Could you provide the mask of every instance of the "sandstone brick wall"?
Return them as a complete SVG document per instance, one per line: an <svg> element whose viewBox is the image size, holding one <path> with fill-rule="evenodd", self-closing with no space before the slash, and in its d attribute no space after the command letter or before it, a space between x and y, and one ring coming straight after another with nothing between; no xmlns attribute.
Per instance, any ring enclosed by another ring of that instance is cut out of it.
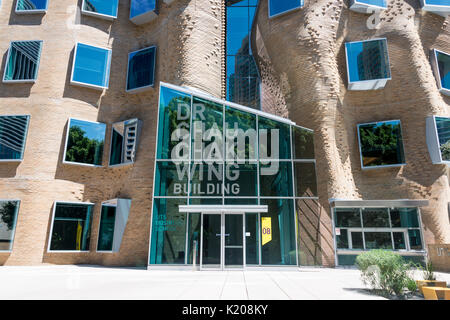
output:
<svg viewBox="0 0 450 320"><path fill-rule="evenodd" d="M426 244L450 242L450 229L447 206L450 199L448 169L445 165L433 165L427 150L425 127L425 118L431 115L449 116L450 98L439 93L429 61L429 50L435 48L450 53L450 36L449 19L420 10L419 0L388 0L388 9L382 12L379 29L367 29L367 19L371 16L348 11L348 2L340 0L305 0L304 8L269 20L266 0L261 0L253 28L253 47L261 73L264 111L273 112L289 118L298 124L315 130L315 147L317 163L318 189L320 198L318 212L322 212L316 241L321 243L321 257L323 265L334 265L334 257L329 198L354 199L427 199L431 204L421 210ZM381 91L348 91L344 42L387 37L392 78ZM386 168L361 171L356 125L360 123L395 119L401 120L405 154L407 165L400 168Z"/></svg>
<svg viewBox="0 0 450 320"><path fill-rule="evenodd" d="M12 253L0 253L0 264L19 265L87 263L111 265L147 265L152 202L152 191L155 151L159 82L163 81L179 85L196 87L218 97L222 92L222 11L221 0L176 0L169 6L160 1L159 15L154 21L142 26L136 26L129 21L129 1L119 1L118 18L113 22L79 14L80 0L68 0L50 1L46 15L18 15L14 13L15 0L3 0L0 11L0 52L3 56L0 71L3 76L9 42L13 40L44 40L37 82L33 84L0 84L0 115L17 114L30 114L31 118L23 162L19 164L0 163L0 199L20 199L21 203ZM80 201L96 203L91 234L90 253L47 253L53 205L54 201ZM62 164L68 117L108 123L103 158L103 168L96 168ZM73 58L73 50L77 42L113 49L109 89L103 92L75 86L69 84ZM116 253L96 253L101 202L118 197L132 199L131 209L120 251ZM112 123L136 117L143 121L143 126L135 164L117 168L107 168ZM129 94L125 92L128 53L152 45L157 45L155 88L141 93Z"/></svg>

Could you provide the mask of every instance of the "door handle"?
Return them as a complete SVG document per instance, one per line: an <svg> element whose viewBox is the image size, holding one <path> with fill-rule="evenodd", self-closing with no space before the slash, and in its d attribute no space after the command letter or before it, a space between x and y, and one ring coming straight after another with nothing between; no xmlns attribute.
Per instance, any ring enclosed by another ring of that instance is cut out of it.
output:
<svg viewBox="0 0 450 320"><path fill-rule="evenodd" d="M224 236L230 236L230 234L224 234Z"/></svg>

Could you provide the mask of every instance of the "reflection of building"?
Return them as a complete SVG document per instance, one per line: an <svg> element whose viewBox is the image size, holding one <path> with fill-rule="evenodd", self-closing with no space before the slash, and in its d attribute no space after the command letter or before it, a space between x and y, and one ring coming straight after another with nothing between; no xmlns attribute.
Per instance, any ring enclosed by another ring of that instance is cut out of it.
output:
<svg viewBox="0 0 450 320"><path fill-rule="evenodd" d="M36 10L37 8L33 1L29 0L18 0L20 4L19 7L20 10Z"/></svg>
<svg viewBox="0 0 450 320"><path fill-rule="evenodd" d="M387 78L389 77L388 70L387 55L384 49L383 42L381 41L367 41L362 43L363 48L357 59L358 74L360 80L370 80Z"/></svg>
<svg viewBox="0 0 450 320"><path fill-rule="evenodd" d="M84 10L93 12L97 12L97 10L93 4L88 0L84 0L84 8L83 8Z"/></svg>

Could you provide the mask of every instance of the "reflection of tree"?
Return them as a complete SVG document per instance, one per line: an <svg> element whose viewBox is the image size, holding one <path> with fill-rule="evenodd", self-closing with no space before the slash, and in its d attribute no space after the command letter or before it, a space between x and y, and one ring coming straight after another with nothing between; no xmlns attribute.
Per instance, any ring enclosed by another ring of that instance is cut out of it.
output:
<svg viewBox="0 0 450 320"><path fill-rule="evenodd" d="M1 221L7 225L9 231L14 227L15 214L16 210L16 203L12 201L11 201L6 202L2 203L4 204L0 204L0 215Z"/></svg>
<svg viewBox="0 0 450 320"><path fill-rule="evenodd" d="M450 140L440 146L442 160L446 161L449 160L450 160Z"/></svg>
<svg viewBox="0 0 450 320"><path fill-rule="evenodd" d="M363 158L364 166L371 166L395 164L403 163L402 148L401 133L399 124L389 124L385 123L378 126L376 124L370 125L360 126L361 151Z"/></svg>
<svg viewBox="0 0 450 320"><path fill-rule="evenodd" d="M66 155L66 161L85 163L100 165L101 163L101 156L103 151L104 141L100 141L96 139L89 139L85 134L87 133L78 126L71 126L69 132L68 143Z"/></svg>

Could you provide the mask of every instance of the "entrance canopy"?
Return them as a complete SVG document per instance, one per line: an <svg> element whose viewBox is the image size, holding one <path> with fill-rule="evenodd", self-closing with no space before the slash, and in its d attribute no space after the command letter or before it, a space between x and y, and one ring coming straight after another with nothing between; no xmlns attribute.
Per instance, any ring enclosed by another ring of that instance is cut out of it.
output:
<svg viewBox="0 0 450 320"><path fill-rule="evenodd" d="M179 211L185 213L196 213L200 212L205 213L268 213L268 205L185 205L187 206L181 205L183 206L179 206Z"/></svg>

